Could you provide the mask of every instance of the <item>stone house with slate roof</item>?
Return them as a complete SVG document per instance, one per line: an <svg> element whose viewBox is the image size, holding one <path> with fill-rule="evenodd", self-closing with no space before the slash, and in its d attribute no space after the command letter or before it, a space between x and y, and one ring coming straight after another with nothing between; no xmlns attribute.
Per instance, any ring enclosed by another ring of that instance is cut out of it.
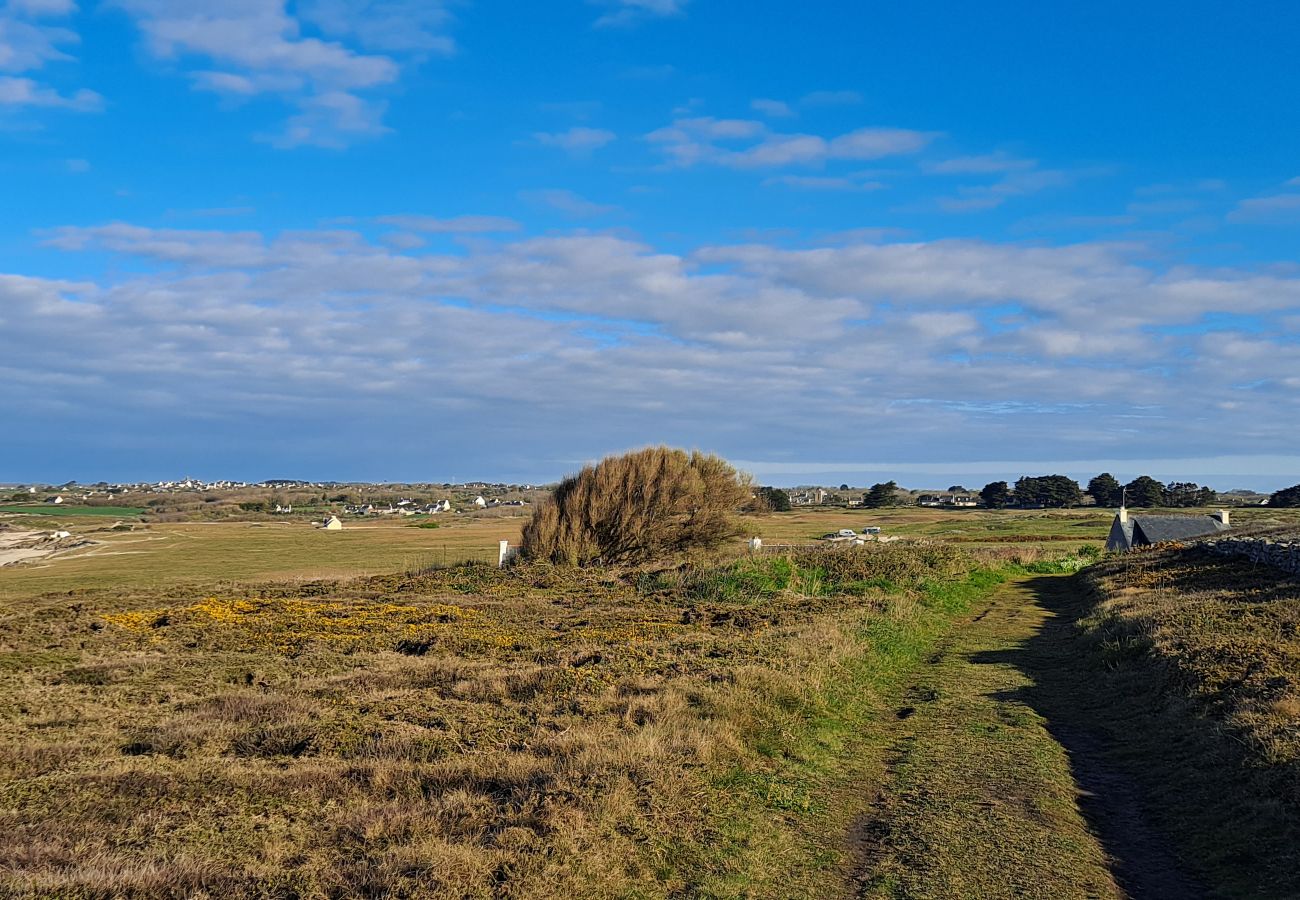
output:
<svg viewBox="0 0 1300 900"><path fill-rule="evenodd" d="M1228 530L1230 526L1229 511L1221 510L1209 515L1152 515L1130 516L1126 508L1121 507L1114 520L1105 549L1112 551L1128 551L1140 546L1148 546L1165 542L1193 540L1213 535Z"/></svg>

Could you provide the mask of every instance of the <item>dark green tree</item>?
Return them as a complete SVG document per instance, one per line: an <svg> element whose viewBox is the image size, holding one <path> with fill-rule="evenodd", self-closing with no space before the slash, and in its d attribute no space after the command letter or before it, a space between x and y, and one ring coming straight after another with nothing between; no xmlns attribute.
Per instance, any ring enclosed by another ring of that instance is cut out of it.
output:
<svg viewBox="0 0 1300 900"><path fill-rule="evenodd" d="M1112 474L1105 472L1091 479L1087 486L1086 493L1092 496L1097 506L1106 507L1117 507L1121 504L1122 486Z"/></svg>
<svg viewBox="0 0 1300 900"><path fill-rule="evenodd" d="M1124 489L1126 494L1126 502L1128 506L1137 507L1156 507L1165 505L1165 492L1164 487L1160 482L1149 476L1144 475L1137 478L1127 484Z"/></svg>
<svg viewBox="0 0 1300 900"><path fill-rule="evenodd" d="M1192 507L1207 506L1217 501L1217 493L1208 487L1202 487L1194 483L1186 483L1172 482L1165 486L1164 497L1166 505L1172 507Z"/></svg>
<svg viewBox="0 0 1300 900"><path fill-rule="evenodd" d="M1035 476L1018 478L1015 488L1016 503L1023 505L1039 505L1050 508L1060 508L1079 505L1082 501L1082 492L1076 481L1062 475Z"/></svg>
<svg viewBox="0 0 1300 900"><path fill-rule="evenodd" d="M863 506L869 508L881 508L891 506L896 503L896 493L898 489L896 482L892 481L874 484L863 498Z"/></svg>
<svg viewBox="0 0 1300 900"><path fill-rule="evenodd" d="M764 486L759 488L756 492L760 499L764 501L770 510L777 512L789 512L792 508L790 498L787 492L780 488Z"/></svg>
<svg viewBox="0 0 1300 900"><path fill-rule="evenodd" d="M1286 507L1293 508L1300 507L1300 483L1287 488L1282 489L1272 494L1268 502L1268 506L1273 507Z"/></svg>
<svg viewBox="0 0 1300 900"><path fill-rule="evenodd" d="M992 509L998 509L1006 507L1011 501L1012 497L1007 481L997 481L987 484L980 492L980 496L986 507Z"/></svg>

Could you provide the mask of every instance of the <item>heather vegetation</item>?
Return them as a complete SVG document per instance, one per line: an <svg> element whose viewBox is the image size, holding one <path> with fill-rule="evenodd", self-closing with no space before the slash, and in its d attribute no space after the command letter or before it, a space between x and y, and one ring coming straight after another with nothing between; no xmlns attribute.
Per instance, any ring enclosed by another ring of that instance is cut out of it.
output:
<svg viewBox="0 0 1300 900"><path fill-rule="evenodd" d="M887 703L897 679L1007 563L938 546L921 550L875 548L674 567L613 577L606 570L523 565L504 572L478 565L341 582L273 583L223 588L132 589L46 596L7 609L2 620L0 762L0 891L44 897L152 896L331 896L482 897L783 895L794 886L806 897L846 876L852 865L842 840L862 799L842 790L857 757L849 749Z"/></svg>
<svg viewBox="0 0 1300 900"><path fill-rule="evenodd" d="M1100 730L1113 740L1119 762L1144 771L1161 822L1178 841L1185 860L1217 897L1300 897L1300 657L1300 588L1285 572L1191 548L1171 548L1112 558L1086 571L1086 580L1097 603L1085 611L1079 625L1099 672L1093 676Z"/></svg>

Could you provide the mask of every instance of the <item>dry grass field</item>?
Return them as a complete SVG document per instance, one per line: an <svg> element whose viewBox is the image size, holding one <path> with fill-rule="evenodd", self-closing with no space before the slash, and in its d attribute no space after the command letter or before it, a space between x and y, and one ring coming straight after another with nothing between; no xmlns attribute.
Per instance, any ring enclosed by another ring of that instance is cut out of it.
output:
<svg viewBox="0 0 1300 900"><path fill-rule="evenodd" d="M114 531L110 523L74 516L44 514L39 517L13 516L8 519L25 527L65 528L97 544L29 566L0 568L0 602L47 592L110 588L161 588L174 585L267 580L336 578L414 570L467 560L495 561L499 539L518 544L524 516L450 517L433 529L414 527L414 520L348 520L342 532L324 532L300 522L196 522L136 524L131 531ZM881 525L886 534L989 547L1034 545L1053 552L1072 552L1087 543L1103 544L1110 523L1107 512L1088 510L1042 511L951 511L909 508L875 510L812 510L753 517L748 529L770 543L808 543L833 530Z"/></svg>
<svg viewBox="0 0 1300 900"><path fill-rule="evenodd" d="M76 537L92 539L97 544L32 565L0 568L0 602L53 591L93 590L103 588L165 588L173 585L258 580L335 578L410 570L468 560L495 561L499 539L517 543L523 517L470 519L433 529L411 527L410 521L349 522L343 531L329 532L298 522L227 522L136 525L133 531L114 531L111 525L64 520L47 526L68 528Z"/></svg>
<svg viewBox="0 0 1300 900"><path fill-rule="evenodd" d="M808 897L846 875L842 841L851 812L834 791L850 744L881 706L895 679L994 576L962 552L936 548L892 548L726 563L626 576L475 566L338 581L264 583L240 588L140 585L11 600L0 626L0 891L44 897L170 896L389 897L725 896L780 895L794 884Z"/></svg>
<svg viewBox="0 0 1300 900"><path fill-rule="evenodd" d="M1293 773L1294 729L1290 644L1270 638L1294 632L1293 612L1252 588L1254 574L1236 571L1193 597L1201 618L1179 618L1184 605L1129 592L1085 642L1072 625L1035 651L1060 589L1024 593L1027 573L1077 570L1104 539L1110 516L1093 510L1000 512L896 509L795 512L750 520L766 543L804 544L830 530L879 524L887 534L926 537L931 542L737 559L741 547L670 569L610 572L443 564L516 540L521 519L466 520L431 530L394 522L353 524L334 534L283 523L150 524L133 531L78 525L97 544L38 564L0 568L0 895L50 898L169 897L661 897L998 896L1086 897L1113 891L1106 858L1079 809L1071 762L1052 730L1075 715L1079 684L1098 685L1156 646L1170 671L1253 747L1270 772ZM1152 553L1143 590L1187 587L1180 563ZM889 813L867 859L849 838L874 808ZM1112 697L1135 697L1148 675L1133 675ZM1218 669L1185 668L1184 660L1218 660ZM961 862L974 853L990 862L976 871Z"/></svg>

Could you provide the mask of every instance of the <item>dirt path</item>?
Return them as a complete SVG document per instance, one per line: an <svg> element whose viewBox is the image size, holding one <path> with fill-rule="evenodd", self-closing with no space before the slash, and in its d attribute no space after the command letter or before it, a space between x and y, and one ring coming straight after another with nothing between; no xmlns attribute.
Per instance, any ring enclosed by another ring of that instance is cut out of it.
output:
<svg viewBox="0 0 1300 900"><path fill-rule="evenodd" d="M1182 872L1163 838L1147 823L1136 784L1106 764L1081 712L1089 701L1071 616L1061 593L1073 590L1072 579L1039 575L1006 583L954 631L918 674L896 711L885 780L856 836L861 864L856 890L859 897L941 898L1197 898L1202 894Z"/></svg>

